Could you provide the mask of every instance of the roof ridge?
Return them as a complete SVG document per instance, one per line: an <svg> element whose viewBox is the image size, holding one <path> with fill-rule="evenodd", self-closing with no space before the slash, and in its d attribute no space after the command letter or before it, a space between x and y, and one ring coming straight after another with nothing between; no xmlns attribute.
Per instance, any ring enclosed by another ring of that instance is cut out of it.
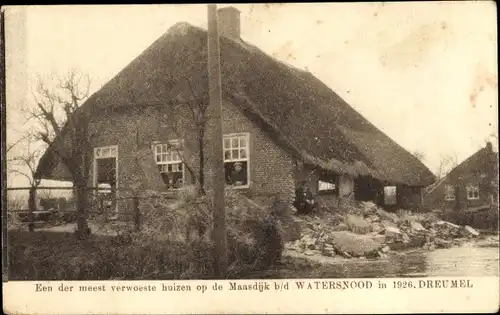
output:
<svg viewBox="0 0 500 315"><path fill-rule="evenodd" d="M259 52L263 54L277 62L294 70L301 72L305 74L312 74L308 71L306 70L293 65L293 64L287 62L279 59L272 55L262 50L262 49L255 45L240 38L241 43L242 43L250 48Z"/></svg>
<svg viewBox="0 0 500 315"><path fill-rule="evenodd" d="M437 189L445 180L451 176L451 174L455 172L455 170L459 169L464 165L469 163L474 160L474 159L485 151L487 150L484 147L472 154L452 168L444 177L437 181L433 184L431 184L435 186L430 187L428 193L431 193Z"/></svg>
<svg viewBox="0 0 500 315"><path fill-rule="evenodd" d="M183 21L176 23L167 29L166 34L171 34L180 33L181 35L185 35L189 29L195 28L199 28L187 22Z"/></svg>
<svg viewBox="0 0 500 315"><path fill-rule="evenodd" d="M285 61L281 60L266 52L257 46L248 42L241 38L241 37L237 39L229 37L223 36L227 39L237 44L246 46L245 49L251 48L249 49L255 50L263 54L277 62L291 69L299 72L305 74L314 75L309 71L298 67L292 64ZM185 21L181 21L174 24L167 30L166 34L170 34L174 35L178 33L181 35L186 35L190 29L195 29L199 31L208 32L208 30L204 28L191 24Z"/></svg>

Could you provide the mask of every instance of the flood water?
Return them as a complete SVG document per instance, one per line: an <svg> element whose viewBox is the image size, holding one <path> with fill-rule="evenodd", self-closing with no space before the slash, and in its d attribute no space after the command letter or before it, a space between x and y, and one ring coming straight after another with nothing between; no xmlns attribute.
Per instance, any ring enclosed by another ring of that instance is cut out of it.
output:
<svg viewBox="0 0 500 315"><path fill-rule="evenodd" d="M499 247L486 247L482 248L474 247L457 247L459 248L441 249L433 251L417 251L391 255L389 258L376 260L354 260L344 261L331 265L319 268L309 268L309 270L290 270L285 267L272 277L287 278L366 278L389 277L417 277L440 276L444 277L451 276L499 276Z"/></svg>

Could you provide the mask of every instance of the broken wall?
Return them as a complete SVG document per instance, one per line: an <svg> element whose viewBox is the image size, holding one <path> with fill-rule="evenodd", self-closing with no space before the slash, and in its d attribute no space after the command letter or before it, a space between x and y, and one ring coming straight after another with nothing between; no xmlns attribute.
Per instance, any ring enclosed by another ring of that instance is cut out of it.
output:
<svg viewBox="0 0 500 315"><path fill-rule="evenodd" d="M346 174L343 174L338 176L337 186L338 192L338 199L339 207L342 208L350 204L355 200L354 196L355 192L355 183L353 177L350 176Z"/></svg>

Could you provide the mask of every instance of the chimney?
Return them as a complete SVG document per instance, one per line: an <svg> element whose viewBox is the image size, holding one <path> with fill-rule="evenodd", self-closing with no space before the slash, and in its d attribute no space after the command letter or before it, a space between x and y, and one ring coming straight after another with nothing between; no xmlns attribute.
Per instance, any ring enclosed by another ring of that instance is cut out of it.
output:
<svg viewBox="0 0 500 315"><path fill-rule="evenodd" d="M226 7L218 9L218 20L219 34L226 37L233 39L240 39L240 11L233 7Z"/></svg>
<svg viewBox="0 0 500 315"><path fill-rule="evenodd" d="M493 152L493 150L492 143L488 141L486 144L486 149L487 147L488 152Z"/></svg>

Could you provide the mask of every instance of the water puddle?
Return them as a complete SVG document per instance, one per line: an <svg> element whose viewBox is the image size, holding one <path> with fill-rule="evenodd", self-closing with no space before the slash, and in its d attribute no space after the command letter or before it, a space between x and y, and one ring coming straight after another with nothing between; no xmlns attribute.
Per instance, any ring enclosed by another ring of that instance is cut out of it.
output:
<svg viewBox="0 0 500 315"><path fill-rule="evenodd" d="M431 251L417 251L400 254L391 255L387 259L375 260L354 261L344 260L337 263L314 268L305 268L305 270L293 270L286 268L281 269L276 276L280 278L366 278L389 277L415 277L438 276L499 276L499 247L486 247L482 248L468 247L456 247L458 248L442 249Z"/></svg>

